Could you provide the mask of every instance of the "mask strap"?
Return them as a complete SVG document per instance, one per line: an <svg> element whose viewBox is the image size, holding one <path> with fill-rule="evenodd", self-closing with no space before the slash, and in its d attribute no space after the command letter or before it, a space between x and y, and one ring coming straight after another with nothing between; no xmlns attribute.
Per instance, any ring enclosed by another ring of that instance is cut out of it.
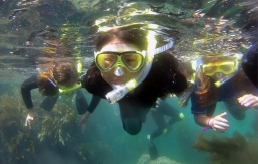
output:
<svg viewBox="0 0 258 164"><path fill-rule="evenodd" d="M48 81L56 88L57 87L54 82L50 79L48 77Z"/></svg>

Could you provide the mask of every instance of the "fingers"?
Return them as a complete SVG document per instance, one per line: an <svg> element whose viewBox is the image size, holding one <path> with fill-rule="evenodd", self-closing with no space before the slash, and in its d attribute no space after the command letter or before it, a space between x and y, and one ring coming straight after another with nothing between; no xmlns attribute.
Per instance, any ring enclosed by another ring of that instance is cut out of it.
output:
<svg viewBox="0 0 258 164"><path fill-rule="evenodd" d="M211 126L215 131L222 132L226 131L229 127L228 123L227 125L228 121L224 118L222 118L228 114L225 112L223 113L222 113L219 115L213 118L212 122L212 126Z"/></svg>
<svg viewBox="0 0 258 164"><path fill-rule="evenodd" d="M239 98L238 99L239 103L244 106L246 106L247 103L251 100L252 100L252 96L248 95L245 95Z"/></svg>
<svg viewBox="0 0 258 164"><path fill-rule="evenodd" d="M243 106L252 108L250 107L257 107L258 105L258 97L254 96L255 95L247 94L249 95L245 95L239 98L238 97L238 102Z"/></svg>
<svg viewBox="0 0 258 164"><path fill-rule="evenodd" d="M258 106L258 102L255 100L249 100L249 101L243 104L243 106L249 107L252 108L250 107L254 107ZM242 104L241 103L241 105L242 105Z"/></svg>
<svg viewBox="0 0 258 164"><path fill-rule="evenodd" d="M28 126L30 130L31 128L31 122L32 121L28 120Z"/></svg>
<svg viewBox="0 0 258 164"><path fill-rule="evenodd" d="M30 120L26 120L25 123L26 128L28 126L30 130L31 128Z"/></svg>
<svg viewBox="0 0 258 164"><path fill-rule="evenodd" d="M229 127L229 125L223 122L217 122L215 123L213 128L217 130L215 131L224 131L228 129Z"/></svg>
<svg viewBox="0 0 258 164"><path fill-rule="evenodd" d="M28 126L31 130L31 122L34 118L28 114L26 118L25 124L26 128Z"/></svg>
<svg viewBox="0 0 258 164"><path fill-rule="evenodd" d="M81 126L81 130L84 135L86 124L82 124Z"/></svg>
<svg viewBox="0 0 258 164"><path fill-rule="evenodd" d="M228 114L225 112L222 113L215 117L223 117Z"/></svg>
<svg viewBox="0 0 258 164"><path fill-rule="evenodd" d="M227 123L228 122L225 118L216 116L214 119L214 121L219 122Z"/></svg>
<svg viewBox="0 0 258 164"><path fill-rule="evenodd" d="M25 126L28 126L28 121L26 119L25 124Z"/></svg>
<svg viewBox="0 0 258 164"><path fill-rule="evenodd" d="M86 118L82 116L82 118L80 119L78 124L81 126L82 125L86 122Z"/></svg>

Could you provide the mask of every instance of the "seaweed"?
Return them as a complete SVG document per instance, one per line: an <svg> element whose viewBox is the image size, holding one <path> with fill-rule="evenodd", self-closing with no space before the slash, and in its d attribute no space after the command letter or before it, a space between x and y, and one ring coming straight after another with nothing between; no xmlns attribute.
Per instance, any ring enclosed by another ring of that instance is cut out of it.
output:
<svg viewBox="0 0 258 164"><path fill-rule="evenodd" d="M6 154L6 160L9 162L21 159L24 159L28 154L32 154L35 153L34 144L32 139L31 141L31 133L27 130L24 127L24 119L26 114L26 110L23 110L22 100L18 97L12 96L7 95L9 94L5 94L0 97L0 128L1 142L2 148L0 151L1 153Z"/></svg>
<svg viewBox="0 0 258 164"><path fill-rule="evenodd" d="M49 137L53 138L53 143L61 142L64 146L65 145L65 141L69 139L70 137L69 133L67 133L67 130L72 128L72 127L75 123L75 113L73 109L69 107L62 103L57 103L54 108L51 112L44 112L44 114L40 116L40 126L37 127L38 135L39 140L42 141L46 138Z"/></svg>
<svg viewBox="0 0 258 164"><path fill-rule="evenodd" d="M254 138L251 140L247 141L244 136L239 133L240 132L235 132L233 136L234 137L220 137L213 135L210 140L206 138L205 138L203 134L199 134L197 142L191 146L201 152L207 152L211 153L209 158L211 163L213 164L217 163L230 164L240 164L244 163L249 164L253 164L257 163L258 140L258 138Z"/></svg>
<svg viewBox="0 0 258 164"><path fill-rule="evenodd" d="M95 135L99 133L97 132L87 134L87 141L85 141L85 137L82 136L80 129L76 122L76 117L75 110L69 107L65 104L58 101L51 112L47 112L36 107L40 104L41 95L33 95L35 109L39 115L38 120L34 129L28 129L24 124L27 112L22 100L16 90L12 96L5 94L0 97L0 152L0 163L48 163L51 158L55 159L59 158L69 160L76 161L76 163L110 163L114 164L116 163L107 145L102 142L97 140ZM48 158L42 157L40 155L48 152Z"/></svg>

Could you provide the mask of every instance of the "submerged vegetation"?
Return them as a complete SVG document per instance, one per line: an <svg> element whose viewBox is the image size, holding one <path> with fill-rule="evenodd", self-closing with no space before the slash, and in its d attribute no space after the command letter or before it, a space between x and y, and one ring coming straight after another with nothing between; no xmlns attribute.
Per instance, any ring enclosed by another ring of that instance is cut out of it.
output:
<svg viewBox="0 0 258 164"><path fill-rule="evenodd" d="M69 160L74 159L74 163L96 162L100 164L103 163L115 163L111 153L108 151L108 147L101 142L89 140L85 141L76 122L76 113L73 109L62 103L57 103L51 112L44 111L35 108L39 114L37 125L32 129L28 129L24 124L27 113L27 111L22 102L21 98L18 96L12 96L5 94L0 97L0 140L1 144L0 151L0 163L43 163L53 159L58 155ZM41 157L42 152L45 153L44 151L49 152L48 159L44 159L47 157ZM40 99L36 96L35 103L35 107ZM87 134L90 138L95 138L90 136L92 134Z"/></svg>
<svg viewBox="0 0 258 164"><path fill-rule="evenodd" d="M42 141L47 137L54 137L54 143L61 142L64 146L66 139L67 141L70 137L69 133L66 132L66 130L69 130L75 123L75 113L73 109L69 108L64 104L58 103L51 112L44 112L44 113L41 117L40 123L41 121L41 126L38 126L38 130L37 128L38 133L38 137L40 141Z"/></svg>
<svg viewBox="0 0 258 164"><path fill-rule="evenodd" d="M244 136L237 132L235 132L233 137L221 137L213 136L210 140L206 138L201 133L198 137L198 141L193 145L193 149L194 148L201 152L209 152L210 154L210 160L212 164L233 164L231 163L237 164L241 164L245 163L252 164L256 164L257 162L258 142L258 138L254 136L249 140L246 140Z"/></svg>
<svg viewBox="0 0 258 164"><path fill-rule="evenodd" d="M30 132L25 129L23 125L24 125L24 119L26 114L26 110L23 108L21 99L18 97L10 96L6 94L5 94L0 97L0 105L1 103L0 110L0 135L1 143L0 154L4 154L5 158L4 160L9 163L13 163L17 160L24 159L29 153L32 154L35 152L34 148L34 144L33 140L31 140ZM4 159L0 159L1 162Z"/></svg>

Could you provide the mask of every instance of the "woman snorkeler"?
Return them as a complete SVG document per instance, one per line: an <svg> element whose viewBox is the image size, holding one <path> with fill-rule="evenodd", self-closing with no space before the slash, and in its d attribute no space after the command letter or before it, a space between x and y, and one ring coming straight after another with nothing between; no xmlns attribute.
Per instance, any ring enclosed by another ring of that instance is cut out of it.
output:
<svg viewBox="0 0 258 164"><path fill-rule="evenodd" d="M29 126L31 128L35 122L35 119L37 119L37 113L33 106L31 94L31 90L38 88L40 93L44 96L46 96L45 100L39 106L46 111L51 111L58 99L59 95L68 95L68 99L74 92L75 94L75 102L78 113L80 115L84 114L86 110L91 110L91 108L96 108L100 100L100 99L95 96L92 97L92 100L89 106L84 97L81 89L83 81L80 80L79 76L81 72L81 67L80 63L77 63L73 61L68 61L63 60L59 61L56 61L53 66L30 77L23 82L21 86L21 94L27 109L28 109L28 114L26 119L25 126ZM33 124L32 122L33 119Z"/></svg>
<svg viewBox="0 0 258 164"><path fill-rule="evenodd" d="M88 92L105 99L112 103L118 102L120 109L120 115L124 130L131 135L136 135L141 131L142 125L146 118L146 115L159 97L163 97L171 93L181 93L187 88L187 82L185 76L178 70L178 62L176 58L168 52L164 52L164 46L161 54L156 47L156 40L151 30L144 29L142 24L134 24L132 25L112 28L103 32L99 32L94 42L96 46L95 59L86 74L85 87ZM86 122L91 112L87 111L83 116L80 123L84 127Z"/></svg>
<svg viewBox="0 0 258 164"><path fill-rule="evenodd" d="M238 59L232 56L206 56L201 58L201 59L197 65L197 71L195 81L195 89L191 96L191 100L192 104L191 110L194 115L195 122L199 125L203 127L208 127L203 129L211 128L216 131L221 132L226 131L229 127L227 119L223 118L228 114L225 112L213 117L217 102L222 101L231 115L238 120L243 120L246 114L245 114L247 107L241 106L237 100L241 96L248 94L253 94L257 95L258 91L255 87L246 76L241 68L239 68Z"/></svg>

